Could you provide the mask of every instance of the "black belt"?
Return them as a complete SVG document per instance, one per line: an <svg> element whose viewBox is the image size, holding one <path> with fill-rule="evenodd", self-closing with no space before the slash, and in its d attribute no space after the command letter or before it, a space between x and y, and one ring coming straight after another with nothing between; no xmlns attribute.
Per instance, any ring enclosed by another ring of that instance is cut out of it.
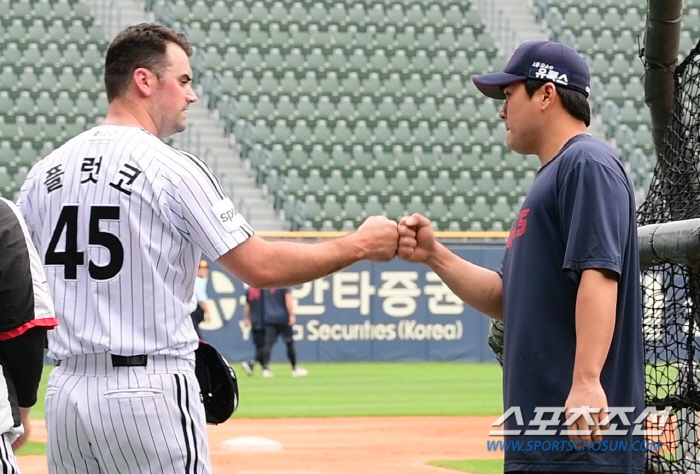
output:
<svg viewBox="0 0 700 474"><path fill-rule="evenodd" d="M147 355L122 356L113 354L112 353L111 358L113 367L143 367L147 366Z"/></svg>
<svg viewBox="0 0 700 474"><path fill-rule="evenodd" d="M120 355L111 354L111 359L113 367L143 367L147 366L147 355L122 356ZM61 366L61 360L55 360L55 366Z"/></svg>

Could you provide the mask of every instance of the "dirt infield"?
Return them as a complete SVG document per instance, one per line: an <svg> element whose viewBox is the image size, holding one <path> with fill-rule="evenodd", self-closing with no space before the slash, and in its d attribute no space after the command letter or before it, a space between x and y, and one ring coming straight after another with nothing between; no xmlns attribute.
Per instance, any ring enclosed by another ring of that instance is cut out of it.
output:
<svg viewBox="0 0 700 474"><path fill-rule="evenodd" d="M495 417L354 417L348 418L236 419L232 419L222 425L208 427L214 474L254 474L369 474L393 472L407 474L448 473L445 469L425 465L428 461L440 459L497 458L501 455L486 450L487 434ZM223 446L223 441L246 436L262 437L280 442L283 450L276 452L232 452ZM47 472L44 456L20 456L20 467L23 474L43 474ZM46 432L42 422L35 421L31 438L38 441L46 441Z"/></svg>

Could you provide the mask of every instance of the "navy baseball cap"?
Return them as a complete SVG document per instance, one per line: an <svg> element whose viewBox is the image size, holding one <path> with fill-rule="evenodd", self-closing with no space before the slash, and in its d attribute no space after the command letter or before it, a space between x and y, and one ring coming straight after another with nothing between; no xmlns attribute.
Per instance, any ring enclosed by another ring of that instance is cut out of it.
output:
<svg viewBox="0 0 700 474"><path fill-rule="evenodd" d="M473 76L472 81L483 94L494 99L505 99L503 88L511 84L528 79L538 79L546 81L584 93L587 98L590 92L590 74L588 66L584 60L575 50L568 46L557 42L549 41L529 41L520 45L515 51L502 72Z"/></svg>

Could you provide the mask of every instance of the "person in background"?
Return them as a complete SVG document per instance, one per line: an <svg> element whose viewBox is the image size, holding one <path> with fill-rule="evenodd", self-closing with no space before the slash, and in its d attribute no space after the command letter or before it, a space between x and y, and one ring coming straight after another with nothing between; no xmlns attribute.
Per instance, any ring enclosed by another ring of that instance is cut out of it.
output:
<svg viewBox="0 0 700 474"><path fill-rule="evenodd" d="M249 288L246 293L246 304L244 307L243 324L251 329L251 336L255 349L255 353L254 358L241 363L241 365L248 375L253 376L256 362L264 368L263 353L265 342L265 323L263 318L262 303L260 296L261 290L254 288Z"/></svg>
<svg viewBox="0 0 700 474"><path fill-rule="evenodd" d="M277 339L280 335L287 347L287 356L292 367L291 376L296 377L303 377L308 375L308 371L297 366L297 361L293 335L293 327L296 321L294 306L294 299L289 288L259 290L251 287L248 291L248 298L251 314L258 313L250 319L258 318L264 321L264 342L262 352L263 377L270 378L274 376L269 367L272 349Z"/></svg>
<svg viewBox="0 0 700 474"><path fill-rule="evenodd" d="M14 452L26 442L31 432L30 410L37 400L37 393L42 373L47 332L57 325L53 302L50 296L46 277L41 260L33 244L25 223L17 207L10 201L0 197L0 245L3 257L0 262L0 371L0 466L3 472L19 472Z"/></svg>
<svg viewBox="0 0 700 474"><path fill-rule="evenodd" d="M199 338L201 339L201 332L199 326L200 322L208 322L210 317L209 314L208 301L209 297L207 293L208 265L207 261L203 260L200 260L196 278L194 285L194 295L197 305L191 316L195 330Z"/></svg>

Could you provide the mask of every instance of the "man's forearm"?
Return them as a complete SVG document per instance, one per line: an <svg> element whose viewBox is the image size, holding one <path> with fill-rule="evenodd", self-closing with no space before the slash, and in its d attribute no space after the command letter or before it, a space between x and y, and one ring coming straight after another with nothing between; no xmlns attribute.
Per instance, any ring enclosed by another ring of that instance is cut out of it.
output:
<svg viewBox="0 0 700 474"><path fill-rule="evenodd" d="M573 378L575 383L585 383L589 381L598 381L604 364L608 354L613 336L615 324L617 299L617 281L615 275L610 272L590 269L583 272L581 276L576 303L576 352Z"/></svg>
<svg viewBox="0 0 700 474"><path fill-rule="evenodd" d="M430 267L455 294L467 304L476 310L494 319L503 320L503 315L502 295L503 287L502 279L498 273L467 261L458 256L441 244L437 244L436 250L432 258L427 262Z"/></svg>

